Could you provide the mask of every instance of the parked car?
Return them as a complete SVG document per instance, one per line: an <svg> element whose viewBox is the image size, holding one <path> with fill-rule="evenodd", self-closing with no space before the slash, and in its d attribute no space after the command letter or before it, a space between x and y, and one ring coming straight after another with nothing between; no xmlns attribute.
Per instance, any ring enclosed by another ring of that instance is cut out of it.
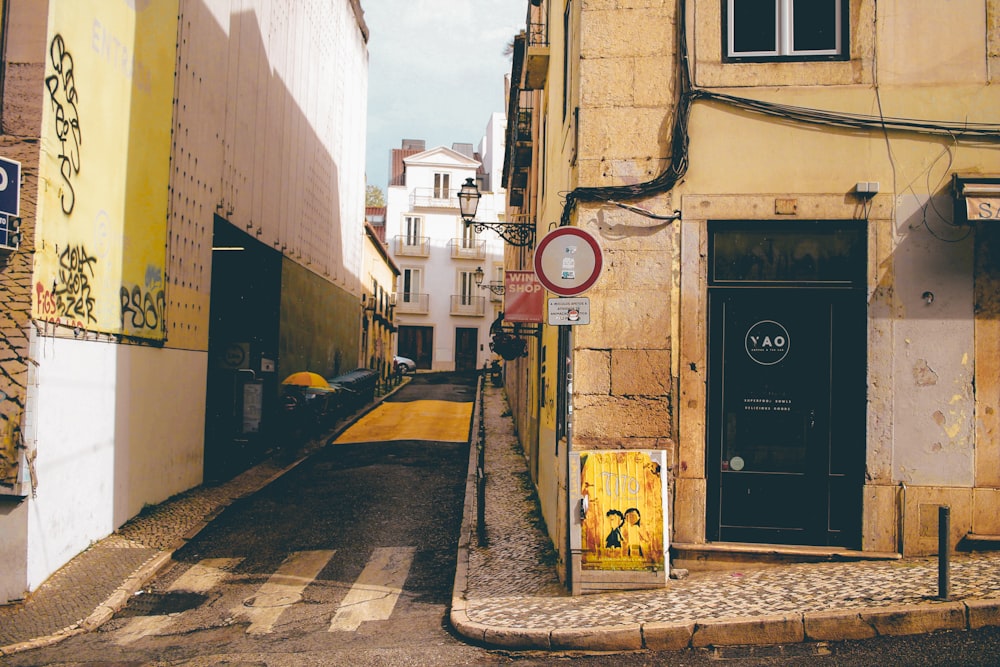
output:
<svg viewBox="0 0 1000 667"><path fill-rule="evenodd" d="M400 356L395 356L393 359L393 368L396 373L401 374L406 374L416 372L416 363L411 359Z"/></svg>

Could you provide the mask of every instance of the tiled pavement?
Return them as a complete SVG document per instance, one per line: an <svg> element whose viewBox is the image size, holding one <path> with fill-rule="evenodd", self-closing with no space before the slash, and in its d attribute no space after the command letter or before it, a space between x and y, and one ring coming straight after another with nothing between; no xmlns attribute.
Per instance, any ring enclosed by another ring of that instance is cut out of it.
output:
<svg viewBox="0 0 1000 667"><path fill-rule="evenodd" d="M536 525L537 508L501 390L486 387L484 408L487 480L485 509L488 544L481 548L476 542L474 474L470 474L451 614L452 626L467 639L497 647L516 648L619 650L834 639L1000 625L1000 553L954 554L951 565L951 601L937 601L937 560L932 558L891 561L783 565L779 567L694 573L659 590L570 596L559 582L552 566L550 541ZM113 535L95 544L50 578L22 604L0 607L0 655L44 645L101 625L166 564L174 550L233 501L255 491L289 468L267 461L224 484L197 488L143 513Z"/></svg>
<svg viewBox="0 0 1000 667"><path fill-rule="evenodd" d="M938 559L912 558L903 560L805 563L759 568L695 572L682 579L671 579L667 588L570 596L559 582L553 568L542 564L551 544L533 522L537 506L527 481L527 472L500 389L485 388L486 548L479 547L472 513L468 511L460 557L451 622L465 637L491 645L515 648L623 650L653 647L666 649L727 643L764 643L863 637L1000 624L1000 552L951 554L949 602L938 600ZM467 507L474 504L474 494L468 493Z"/></svg>

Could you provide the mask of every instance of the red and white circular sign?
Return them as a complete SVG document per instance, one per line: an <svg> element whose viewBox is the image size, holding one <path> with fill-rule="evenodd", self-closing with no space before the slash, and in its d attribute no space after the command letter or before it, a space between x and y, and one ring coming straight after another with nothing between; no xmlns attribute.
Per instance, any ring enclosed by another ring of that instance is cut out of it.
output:
<svg viewBox="0 0 1000 667"><path fill-rule="evenodd" d="M539 281L548 290L560 296L574 296L583 293L597 281L603 265L602 251L595 238L587 232L577 227L560 227L545 235L536 248L534 259L534 269Z"/></svg>

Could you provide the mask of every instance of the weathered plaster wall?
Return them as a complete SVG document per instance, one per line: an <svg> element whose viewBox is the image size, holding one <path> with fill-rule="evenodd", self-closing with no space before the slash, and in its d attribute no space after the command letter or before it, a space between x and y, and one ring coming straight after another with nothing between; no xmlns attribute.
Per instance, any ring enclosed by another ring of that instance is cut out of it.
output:
<svg viewBox="0 0 1000 667"><path fill-rule="evenodd" d="M902 196L897 198L896 246L893 253L896 296L900 304L891 348L872 349L872 354L890 354L893 359L893 436L894 441L893 480L915 485L972 487L974 480L974 353L972 229L951 227L951 199ZM933 294L931 304L922 296L926 292Z"/></svg>

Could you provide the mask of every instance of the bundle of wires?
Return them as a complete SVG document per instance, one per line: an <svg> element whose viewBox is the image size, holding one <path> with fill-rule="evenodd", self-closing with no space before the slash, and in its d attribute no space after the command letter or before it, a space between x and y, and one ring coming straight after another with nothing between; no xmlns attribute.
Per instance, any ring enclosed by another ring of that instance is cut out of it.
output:
<svg viewBox="0 0 1000 667"><path fill-rule="evenodd" d="M694 88L691 83L686 40L684 10L685 4L682 0L679 4L678 33L678 72L679 88L671 140L672 152L670 163L664 171L652 180L632 185L577 188L566 194L559 226L569 226L573 210L579 202L607 202L653 218L673 220L680 217L679 211L671 216L659 216L639 208L623 205L618 199L637 199L669 191L682 179L687 170L689 145L688 126L692 102L699 100L714 101L747 111L798 122L833 127L869 131L902 131L932 136L946 136L956 140L1000 141L1000 124L936 121L888 117L820 110L763 101Z"/></svg>

